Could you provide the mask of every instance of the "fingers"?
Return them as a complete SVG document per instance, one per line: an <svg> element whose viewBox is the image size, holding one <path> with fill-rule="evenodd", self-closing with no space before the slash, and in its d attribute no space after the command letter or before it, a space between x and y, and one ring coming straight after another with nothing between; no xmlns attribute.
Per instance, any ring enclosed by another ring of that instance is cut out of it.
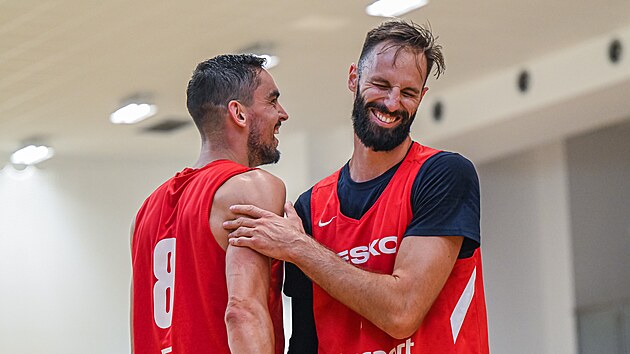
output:
<svg viewBox="0 0 630 354"><path fill-rule="evenodd" d="M292 219L297 219L301 226L301 219L299 215L291 202L289 202L289 201L285 203L285 211L287 218Z"/></svg>
<svg viewBox="0 0 630 354"><path fill-rule="evenodd" d="M253 240L250 238L245 237L241 237L239 238L229 238L228 242L230 246L245 247L250 247Z"/></svg>
<svg viewBox="0 0 630 354"><path fill-rule="evenodd" d="M256 226L256 219L253 219L245 217L239 217L239 218L232 220L225 221L222 225L224 229L231 230L238 229L236 228L242 227L246 227L250 228Z"/></svg>
<svg viewBox="0 0 630 354"><path fill-rule="evenodd" d="M236 237L228 239L229 246L242 247L247 247L268 257L280 259L275 256L272 249L269 249L269 245L263 240L251 237Z"/></svg>
<svg viewBox="0 0 630 354"><path fill-rule="evenodd" d="M245 227L242 226L234 230L228 234L228 240L230 240L234 238L244 237L249 238L253 236L254 236L254 234L255 228Z"/></svg>
<svg viewBox="0 0 630 354"><path fill-rule="evenodd" d="M292 220L293 225L296 225L299 230L303 232L304 232L302 221L299 215L291 202L287 202L286 204L285 202L285 212L287 219Z"/></svg>
<svg viewBox="0 0 630 354"><path fill-rule="evenodd" d="M252 205L231 205L229 210L236 214L241 214L249 216L255 218L259 218L272 215L276 215L271 212L257 207Z"/></svg>
<svg viewBox="0 0 630 354"><path fill-rule="evenodd" d="M297 216L298 216L297 212L293 205L290 201L287 201L284 206L284 210L287 217L290 218Z"/></svg>

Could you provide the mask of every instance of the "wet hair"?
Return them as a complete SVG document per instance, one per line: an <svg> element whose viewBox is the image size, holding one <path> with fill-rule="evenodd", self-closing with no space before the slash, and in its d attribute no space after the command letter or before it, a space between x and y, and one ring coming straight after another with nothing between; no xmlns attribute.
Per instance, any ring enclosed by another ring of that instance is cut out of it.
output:
<svg viewBox="0 0 630 354"><path fill-rule="evenodd" d="M392 20L383 23L377 27L368 32L360 55L358 69L360 75L366 62L371 56L378 45L382 43L388 43L387 49L394 47L396 48L396 57L402 49L409 49L419 54L424 52L427 62L426 78L435 64L435 75L436 79L445 71L445 65L441 46L435 43L436 37L432 34L430 26L424 27L414 23L401 20Z"/></svg>
<svg viewBox="0 0 630 354"><path fill-rule="evenodd" d="M187 88L187 108L202 136L205 140L205 135L214 132L221 132L225 124L224 117L228 103L232 100L237 100L245 105L250 105L253 101L253 94L260 83L259 73L263 68L266 59L249 54L228 54L217 56L199 63L194 71Z"/></svg>

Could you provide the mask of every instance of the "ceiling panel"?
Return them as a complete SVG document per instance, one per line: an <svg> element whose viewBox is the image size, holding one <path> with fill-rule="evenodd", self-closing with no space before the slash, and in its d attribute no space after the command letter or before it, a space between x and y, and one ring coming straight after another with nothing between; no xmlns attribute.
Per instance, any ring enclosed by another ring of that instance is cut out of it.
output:
<svg viewBox="0 0 630 354"><path fill-rule="evenodd" d="M363 9L370 1L338 1L326 0L306 2L288 0L263 2L250 0L128 1L61 0L57 1L0 0L0 165L10 152L30 136L45 136L60 154L73 155L142 157L163 154L188 156L197 138L194 127L190 126L172 135L153 136L141 133L142 126L115 126L108 123L108 116L126 97L141 92L151 93L160 110L157 116L142 124L151 124L172 116L186 117L185 100L186 84L197 62L220 53L233 52L260 42L271 42L281 58L281 65L271 70L282 92L282 102L292 117L283 133L349 123L351 96L345 85L348 67L358 56L365 33L384 19L366 16ZM571 1L511 0L454 1L436 1L404 17L420 23L430 23L444 47L447 66L446 76L431 84L431 94L528 61L603 33L630 25L630 2L626 0L608 0L597 2Z"/></svg>

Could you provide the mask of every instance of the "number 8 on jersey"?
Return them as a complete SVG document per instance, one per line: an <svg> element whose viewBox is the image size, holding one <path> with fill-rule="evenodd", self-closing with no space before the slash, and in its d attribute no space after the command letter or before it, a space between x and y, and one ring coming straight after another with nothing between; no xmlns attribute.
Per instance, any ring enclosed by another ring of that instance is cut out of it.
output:
<svg viewBox="0 0 630 354"><path fill-rule="evenodd" d="M172 314L174 298L175 259L175 252L176 238L167 238L158 242L154 248L153 263L153 272L157 280L153 289L153 307L154 319L157 326L163 329L170 327L172 322Z"/></svg>

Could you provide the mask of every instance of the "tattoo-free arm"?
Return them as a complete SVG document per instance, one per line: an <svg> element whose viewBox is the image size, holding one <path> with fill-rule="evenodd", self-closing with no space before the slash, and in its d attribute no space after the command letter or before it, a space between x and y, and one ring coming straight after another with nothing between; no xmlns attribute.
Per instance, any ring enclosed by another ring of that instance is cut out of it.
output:
<svg viewBox="0 0 630 354"><path fill-rule="evenodd" d="M228 295L228 302L225 317L229 345L232 353L273 353L275 348L274 329L268 306L270 287L270 258L250 249L228 246L227 231L221 226L225 220L232 219L235 215L228 210L229 206L236 202L253 204L272 211L277 214L281 214L285 196L285 187L281 180L262 170L254 170L232 177L216 192L211 212L210 223L212 231L219 244L226 249L226 276Z"/></svg>
<svg viewBox="0 0 630 354"><path fill-rule="evenodd" d="M342 260L339 256L304 233L300 220L292 206L288 202L285 208L287 218L278 217L274 214L252 206L233 206L232 211L255 219L239 218L225 225L229 229L239 228L231 233L230 244L249 247L269 256L293 263L297 266L310 278L332 296L373 323L391 336L397 338L405 338L416 331L445 283L455 263L463 238L459 236L447 237L406 236L401 243L392 275L373 273L359 268Z"/></svg>
<svg viewBox="0 0 630 354"><path fill-rule="evenodd" d="M406 338L417 330L445 283L452 269L462 242L462 237L414 237L403 238L392 275L373 273L356 267L340 259L336 254L310 239L308 247L309 252L299 252L300 260L295 260L296 264L316 283L332 296L373 323L391 336L397 338Z"/></svg>
<svg viewBox="0 0 630 354"><path fill-rule="evenodd" d="M270 275L270 263L268 258L250 249L228 246L226 253L226 275L228 295L228 303L225 314L225 321L228 334L228 342L232 353L272 353L275 346L273 328L268 308L269 281Z"/></svg>

